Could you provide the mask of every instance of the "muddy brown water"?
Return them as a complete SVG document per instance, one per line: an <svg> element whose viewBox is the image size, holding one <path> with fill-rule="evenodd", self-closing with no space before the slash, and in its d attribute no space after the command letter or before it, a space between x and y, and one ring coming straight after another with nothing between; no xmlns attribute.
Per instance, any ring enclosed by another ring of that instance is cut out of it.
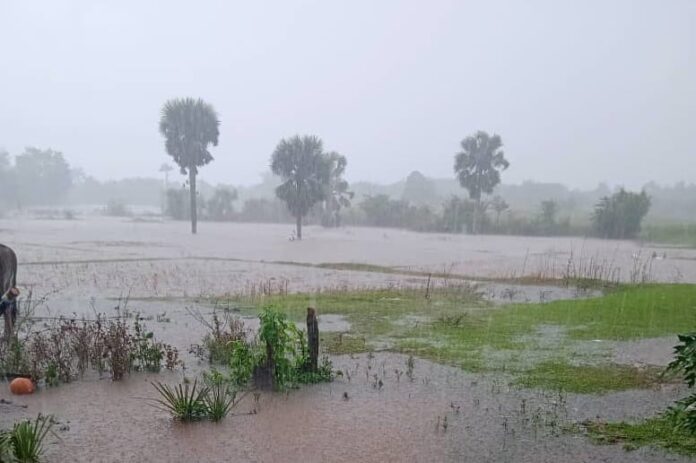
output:
<svg viewBox="0 0 696 463"><path fill-rule="evenodd" d="M285 393L262 393L258 401L249 394L222 423L181 423L172 420L167 414L151 406L150 400L156 396L150 382L155 379L171 383L181 380L181 373L134 374L121 383L89 378L21 398L8 397L6 385L0 386L0 397L14 402L0 405L0 427L24 416L30 417L39 412L54 415L59 422L47 448L45 461L102 462L331 462L429 462L433 461L470 462L644 462L689 461L657 450L643 449L628 453L619 446L594 446L585 437L561 432L563 424L589 418L618 419L633 418L628 409L650 414L663 408L682 392L676 385L653 390L623 392L601 396L563 395L510 388L505 378L466 374L460 370L416 359L412 382L406 375L406 356L394 354L376 354L373 358L340 356L334 359L336 367L346 372L332 383L308 386ZM199 367L193 365L185 374L193 375Z"/></svg>
<svg viewBox="0 0 696 463"><path fill-rule="evenodd" d="M478 237L413 233L395 230L307 228L307 240L289 243L290 225L202 224L199 236L190 236L184 223L135 223L127 220L86 218L74 221L14 219L0 221L3 242L14 247L19 257L19 282L25 296L32 287L36 296L49 296L36 315L88 317L96 311L115 316L113 297L169 298L173 300L131 301L130 309L152 319L145 322L158 339L177 345L186 361L186 371L156 375L134 374L120 383L91 377L21 398L9 396L7 383L0 383L0 398L14 403L0 405L0 429L39 412L53 414L60 423L46 451L47 462L266 462L365 461L578 462L689 461L651 448L627 453L619 446L594 446L583 436L561 433L559 423L598 417L605 419L642 418L662 410L685 392L676 386L595 396L561 395L511 388L505 376L482 376L417 359L413 382L405 377L405 357L381 352L374 359L338 357L333 362L347 374L332 383L309 386L283 394L262 394L257 404L251 395L222 423L179 424L148 404L155 396L150 381L157 379L172 384L201 373L203 367L187 354L188 346L201 340L206 331L185 309L196 304L178 298L253 291L261 283L288 286L289 291L392 286L423 287L427 280L420 277L278 264L273 261L370 263L401 268L486 277L507 276L563 269L571 255L604 260L621 268L624 280L637 260L655 252L664 258L654 261L653 276L658 281L696 281L696 250L645 247L637 243L563 238ZM481 287L489 300L496 302L533 302L586 296L568 288L499 285L492 282ZM346 330L347 322L338 316L322 319L322 329ZM624 347L627 353L652 350L644 344ZM653 360L649 355L627 355L627 361ZM157 322L160 313L171 321Z"/></svg>

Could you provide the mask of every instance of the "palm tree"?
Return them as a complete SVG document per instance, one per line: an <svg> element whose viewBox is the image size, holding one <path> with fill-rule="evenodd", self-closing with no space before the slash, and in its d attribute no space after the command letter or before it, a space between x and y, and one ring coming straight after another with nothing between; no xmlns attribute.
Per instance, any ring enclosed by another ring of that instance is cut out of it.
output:
<svg viewBox="0 0 696 463"><path fill-rule="evenodd" d="M278 198L286 202L288 208L296 220L297 239L302 240L302 220L314 204L327 198L331 167L327 157L323 152L323 143L317 136L305 136L301 137L298 135L288 139L282 139L273 153L271 159L271 171L282 178L283 183L275 189Z"/></svg>
<svg viewBox="0 0 696 463"><path fill-rule="evenodd" d="M473 233L477 233L478 217L481 213L481 197L483 193L489 194L493 192L494 187L500 183L500 170L504 170L509 166L509 162L505 159L501 137L495 134L491 136L482 130L462 140L461 145L462 151L456 154L455 159L454 170L462 187L468 190L469 195L476 203L473 225Z"/></svg>
<svg viewBox="0 0 696 463"><path fill-rule="evenodd" d="M208 149L209 145L217 146L219 134L219 122L217 114L212 106L200 99L186 98L167 101L163 107L158 131L165 137L165 147L167 152L178 165L182 174L189 176L191 221L191 230L194 235L197 231L196 186L196 176L198 172L198 168L209 163L213 158Z"/></svg>
<svg viewBox="0 0 696 463"><path fill-rule="evenodd" d="M497 195L492 198L490 202L491 207L495 211L496 215L496 228L499 224L500 215L504 212L510 208L508 204L501 196Z"/></svg>
<svg viewBox="0 0 696 463"><path fill-rule="evenodd" d="M340 227L340 210L345 207L350 207L354 194L349 188L349 184L343 177L347 163L346 157L336 152L331 152L326 155L330 168L330 175L326 202L326 206L329 217L327 217L329 226Z"/></svg>

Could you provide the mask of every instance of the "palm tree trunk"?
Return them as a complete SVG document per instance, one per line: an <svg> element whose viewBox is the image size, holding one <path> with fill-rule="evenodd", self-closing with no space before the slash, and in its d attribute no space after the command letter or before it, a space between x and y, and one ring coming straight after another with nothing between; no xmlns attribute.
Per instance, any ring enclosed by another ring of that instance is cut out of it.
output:
<svg viewBox="0 0 696 463"><path fill-rule="evenodd" d="M296 218L296 223L297 239L300 240L302 239L302 217L303 216L299 215Z"/></svg>
<svg viewBox="0 0 696 463"><path fill-rule="evenodd" d="M194 171L189 167L190 201L190 208L191 226L191 230L192 234L197 234L197 219L196 196L196 175Z"/></svg>
<svg viewBox="0 0 696 463"><path fill-rule="evenodd" d="M479 195L476 200L476 203L473 218L472 230L472 234L477 234L478 232L478 225L481 199Z"/></svg>

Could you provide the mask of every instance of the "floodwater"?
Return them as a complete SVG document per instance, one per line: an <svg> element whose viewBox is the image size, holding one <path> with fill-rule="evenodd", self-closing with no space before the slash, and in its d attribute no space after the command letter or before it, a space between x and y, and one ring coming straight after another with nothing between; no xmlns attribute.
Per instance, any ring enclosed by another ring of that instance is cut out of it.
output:
<svg viewBox="0 0 696 463"><path fill-rule="evenodd" d="M234 415L217 424L205 422L185 424L172 421L167 414L149 405L155 394L149 381L155 379L171 383L181 380L180 374L169 373L157 375L136 374L122 382L89 379L42 391L24 398L11 398L15 403L0 405L0 426L20 416L34 416L38 412L54 414L59 421L56 438L48 447L46 461L103 462L218 462L229 461L270 462L285 461L321 462L325 461L396 462L464 461L479 462L646 462L689 461L657 450L643 449L628 453L619 446L594 446L585 437L562 432L565 424L590 418L613 419L632 418L625 410L638 409L647 414L663 409L683 391L672 385L652 390L630 391L595 397L521 390L508 386L505 377L473 375L423 360L416 360L411 381L407 376L406 357L394 354L377 354L371 359L366 355L334 358L335 366L345 373L331 384L308 386L285 393L262 393L258 400L250 393L234 411Z"/></svg>
<svg viewBox="0 0 696 463"><path fill-rule="evenodd" d="M197 302L198 297L250 294L386 287L425 287L428 278L405 274L339 270L300 265L326 263L365 263L465 277L558 276L569 260L606 263L624 280L650 255L650 280L696 282L696 250L644 247L633 242L551 238L456 236L376 229L327 230L307 226L305 241L291 243L289 225L201 224L198 236L189 235L187 223L145 223L125 219L39 220L0 220L0 241L16 249L19 261L18 282L25 298L31 288L34 298L46 298L36 309L36 317L89 317L97 312L115 316L116 297L130 298L127 309L142 316L157 338L178 347L186 363L185 371L157 375L135 374L120 383L92 377L19 398L10 396L6 384L0 384L0 398L14 403L0 403L0 429L39 412L54 415L60 423L47 451L47 461L122 462L322 461L625 462L688 461L657 450L643 449L628 453L619 446L594 446L583 436L561 432L562 424L590 418L615 419L644 417L663 409L685 392L672 384L652 390L629 391L598 396L562 395L511 388L506 376L482 376L417 359L413 382L406 377L405 357L379 352L374 358L337 356L333 363L346 374L330 384L309 386L283 394L263 393L257 402L252 395L245 398L232 416L220 423L180 424L148 404L155 396L150 380L159 380L172 384L194 377L204 368L187 352L190 345L200 342L207 330L191 314L198 311L208 316L212 309L210 302ZM570 288L504 284L486 281L479 287L485 298L496 303L539 301L595 295ZM623 363L665 363L671 349L668 339L639 341L616 346L615 358ZM348 331L349 322L337 315L320 314L321 330ZM244 322L253 330L256 320L247 317ZM448 284L440 277L431 284Z"/></svg>
<svg viewBox="0 0 696 463"><path fill-rule="evenodd" d="M191 235L185 222L145 222L123 219L93 217L75 220L41 220L22 218L0 221L0 241L16 249L21 267L19 280L41 291L69 288L84 293L93 287L112 296L128 291L144 296L177 296L240 291L252 282L274 279L288 282L290 290L375 285L386 286L403 282L404 276L300 267L296 265L281 265L276 262L315 264L326 263L366 263L413 271L427 271L474 277L508 277L530 275L558 277L570 270L580 274L602 271L624 281L645 276L654 281L673 282L696 282L696 249L650 246L631 241L561 238L424 234L399 230L368 228L325 229L318 227L307 227L304 241L288 241L292 227L288 225L220 223L202 223L198 235Z"/></svg>

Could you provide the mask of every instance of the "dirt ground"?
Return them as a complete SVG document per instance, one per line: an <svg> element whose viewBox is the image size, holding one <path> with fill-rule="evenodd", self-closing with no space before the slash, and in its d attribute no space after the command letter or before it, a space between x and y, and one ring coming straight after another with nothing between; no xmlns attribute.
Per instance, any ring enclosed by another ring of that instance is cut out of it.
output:
<svg viewBox="0 0 696 463"><path fill-rule="evenodd" d="M121 462L321 461L630 462L689 461L651 448L628 453L619 446L593 446L585 437L562 432L562 423L597 417L604 419L635 418L661 410L684 392L675 385L595 396L554 394L513 388L504 376L476 375L418 359L415 380L398 379L393 371L404 368L405 357L381 352L375 358L342 356L334 358L335 366L353 374L329 384L312 386L285 394L263 394L258 401L248 396L232 416L220 424L202 423L186 426L172 422L166 414L147 405L153 394L149 375L138 374L118 383L93 377L19 398L10 396L6 386L0 384L0 405L0 427L39 412L55 415L60 422L58 436L48 448L47 461ZM403 269L436 271L471 277L506 277L540 273L559 276L569 262L594 261L615 268L624 281L649 259L651 280L696 282L696 250L645 246L628 241L423 234L395 230L350 228L335 230L307 227L305 241L290 241L291 225L200 223L199 234L193 237L186 222L147 222L128 219L91 218L72 220L0 220L0 242L15 248L19 259L18 283L26 295L30 288L36 297L46 296L38 314L51 316L110 311L118 296L131 296L134 309L149 317L165 314L167 322L147 321L157 337L178 347L183 353L205 333L187 312L196 296L259 291L266 285L293 291L425 284L425 278L400 274L336 270L296 264L366 263ZM665 363L669 358L670 340L660 339L621 345L614 356L619 363ZM514 293L523 301L572 296L566 288L518 287ZM188 355L186 371L159 375L157 379L172 383L199 373L204 366ZM503 299L505 287L488 282L482 287L490 300ZM382 387L375 386L375 374L384 381Z"/></svg>

